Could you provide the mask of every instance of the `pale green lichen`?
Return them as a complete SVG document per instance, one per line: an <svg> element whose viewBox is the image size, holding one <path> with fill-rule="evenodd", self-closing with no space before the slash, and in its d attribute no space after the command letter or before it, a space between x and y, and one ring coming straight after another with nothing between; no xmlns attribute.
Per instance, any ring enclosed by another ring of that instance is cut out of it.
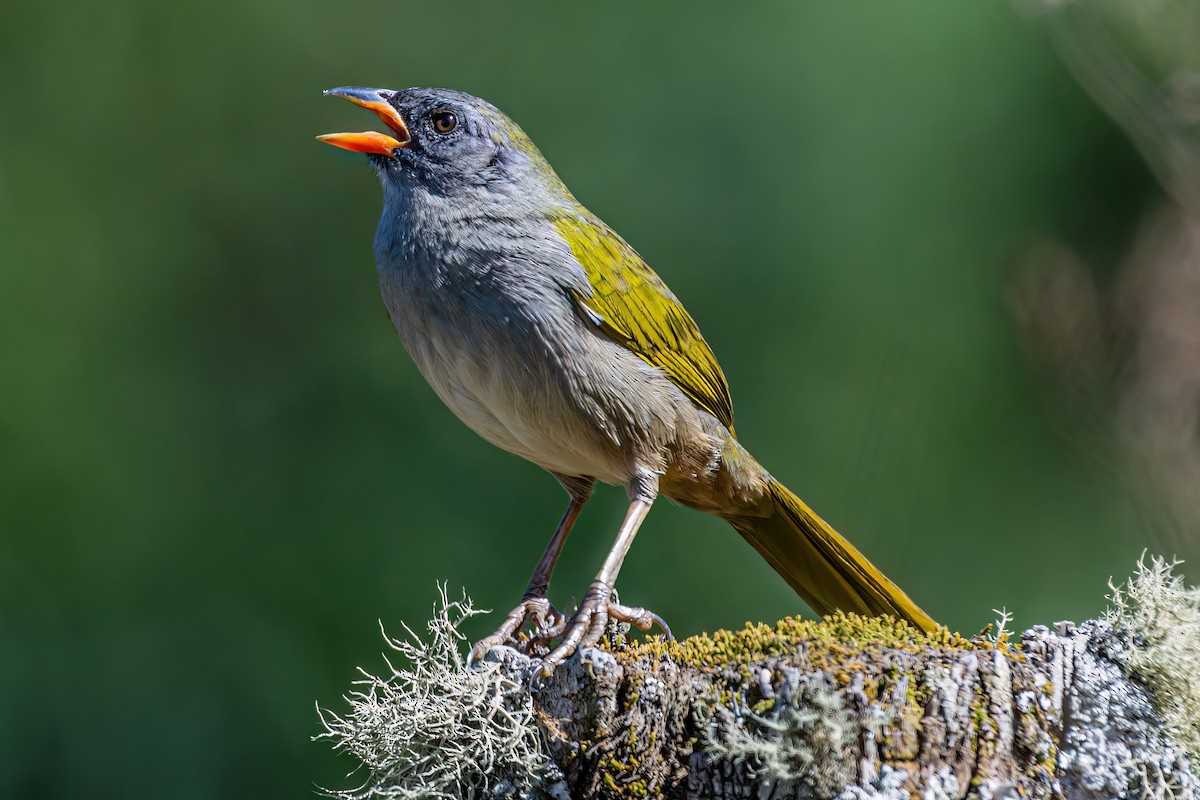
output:
<svg viewBox="0 0 1200 800"><path fill-rule="evenodd" d="M391 675L380 678L360 669L359 689L346 698L351 707L345 717L329 711L320 711L325 732L316 738L332 741L334 748L351 754L370 771L365 783L357 789L329 792L332 796L354 800L409 800L543 796L552 792L551 786L562 777L546 753L529 691L505 672L500 663L486 662L468 667L459 649L465 637L457 630L463 621L479 613L466 597L456 603L448 601L444 587L439 587L440 599L424 640L405 625L405 639L386 637L390 647L399 654L398 666L385 657Z"/></svg>
<svg viewBox="0 0 1200 800"><path fill-rule="evenodd" d="M712 719L705 728L704 747L715 758L746 764L751 775L771 782L788 781L806 781L823 794L830 794L845 786L850 776L845 753L861 733L863 722L846 708L840 695L821 675L810 675L803 678L786 702L775 705L764 714L756 714L735 704L733 709L719 709L719 719Z"/></svg>
<svg viewBox="0 0 1200 800"><path fill-rule="evenodd" d="M1175 776L1164 771L1161 765L1156 763L1130 762L1125 766L1133 772L1140 800L1194 800L1195 795L1182 785Z"/></svg>
<svg viewBox="0 0 1200 800"><path fill-rule="evenodd" d="M1152 692L1155 704L1174 739L1189 755L1193 763L1200 763L1200 588L1186 586L1181 576L1174 574L1175 563L1152 555L1148 564L1144 554L1133 576L1120 586L1110 585L1111 606L1106 621L1116 629L1130 632L1123 658L1127 666Z"/></svg>

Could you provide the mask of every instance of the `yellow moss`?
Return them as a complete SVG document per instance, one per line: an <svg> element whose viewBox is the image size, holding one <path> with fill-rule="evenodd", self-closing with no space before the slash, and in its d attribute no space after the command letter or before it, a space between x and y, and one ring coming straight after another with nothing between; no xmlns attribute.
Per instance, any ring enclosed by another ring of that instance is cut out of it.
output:
<svg viewBox="0 0 1200 800"><path fill-rule="evenodd" d="M977 737L981 734L985 723L988 719L984 700L981 696L977 696L972 703L971 708L973 727L974 732Z"/></svg>
<svg viewBox="0 0 1200 800"><path fill-rule="evenodd" d="M576 748L571 752L570 759L576 759L585 755L592 746L594 744L589 740L584 740L579 742Z"/></svg>
<svg viewBox="0 0 1200 800"><path fill-rule="evenodd" d="M639 766L638 760L631 756L627 762L623 762L615 758L610 758L605 762L601 762L600 766L603 770L602 775L602 781L608 789L623 796L642 798L647 796L647 786L644 780L640 779L633 780L623 784L619 784L614 776L632 772Z"/></svg>
<svg viewBox="0 0 1200 800"><path fill-rule="evenodd" d="M752 712L758 715L764 715L772 709L774 708L776 700L770 698L759 701L750 707Z"/></svg>
<svg viewBox="0 0 1200 800"><path fill-rule="evenodd" d="M928 648L958 650L992 649L995 645L987 640L969 640L944 628L931 633L922 632L904 621L888 617L865 617L854 613L837 612L820 620L807 620L789 616L773 625L752 622L739 631L721 630L673 642L654 640L639 643L618 654L618 658L631 662L650 657L667 657L674 661L695 667L717 667L732 663L741 664L773 656L789 655L802 646L815 661L856 659L864 647L879 647L919 654Z"/></svg>

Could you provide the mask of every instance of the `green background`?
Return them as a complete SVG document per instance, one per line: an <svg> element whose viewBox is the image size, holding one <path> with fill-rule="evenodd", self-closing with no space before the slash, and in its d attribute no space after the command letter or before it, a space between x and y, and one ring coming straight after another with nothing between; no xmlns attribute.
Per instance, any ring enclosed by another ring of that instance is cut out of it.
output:
<svg viewBox="0 0 1200 800"><path fill-rule="evenodd" d="M349 786L349 762L308 739L319 730L315 704L339 709L358 665L381 669L379 619L390 630L427 620L441 579L492 609L513 605L566 499L550 476L478 439L443 408L404 354L378 298L371 248L381 193L363 159L313 142L316 133L371 128L374 118L319 92L336 85L459 87L488 98L522 123L578 197L635 245L687 304L719 356L732 386L741 438L764 463L871 556L937 619L974 633L1007 605L1022 626L1100 613L1109 575L1127 575L1146 541L1115 476L1063 438L1009 320L1003 291L1013 257L1036 235L1062 234L1111 269L1155 189L1128 143L1066 75L1039 28L1002 3L925 2L701 4L439 3L156 2L112 0L84 5L11 4L0 15L0 65L7 93L0 123L0 797L307 797L316 786ZM722 522L660 502L621 574L622 599L656 609L684 634L800 611L788 587ZM584 591L623 514L623 491L604 489L588 507L556 575L551 594L561 605Z"/></svg>

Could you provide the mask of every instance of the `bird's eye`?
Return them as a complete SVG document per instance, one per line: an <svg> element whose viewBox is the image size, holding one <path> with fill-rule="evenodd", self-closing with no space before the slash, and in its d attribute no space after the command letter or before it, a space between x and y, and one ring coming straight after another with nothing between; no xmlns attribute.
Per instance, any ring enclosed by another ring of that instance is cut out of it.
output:
<svg viewBox="0 0 1200 800"><path fill-rule="evenodd" d="M457 127L458 121L456 116L452 111L436 111L431 118L435 129L438 133L447 134L451 132Z"/></svg>

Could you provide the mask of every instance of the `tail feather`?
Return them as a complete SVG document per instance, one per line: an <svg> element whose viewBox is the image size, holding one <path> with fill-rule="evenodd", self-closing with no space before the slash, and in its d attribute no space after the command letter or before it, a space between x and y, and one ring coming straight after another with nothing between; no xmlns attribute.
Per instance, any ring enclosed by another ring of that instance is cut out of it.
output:
<svg viewBox="0 0 1200 800"><path fill-rule="evenodd" d="M728 520L818 614L825 615L839 609L871 616L890 615L906 620L927 633L940 627L862 554L811 510L804 502L780 483L772 478L768 485L774 513L766 518L737 518Z"/></svg>

